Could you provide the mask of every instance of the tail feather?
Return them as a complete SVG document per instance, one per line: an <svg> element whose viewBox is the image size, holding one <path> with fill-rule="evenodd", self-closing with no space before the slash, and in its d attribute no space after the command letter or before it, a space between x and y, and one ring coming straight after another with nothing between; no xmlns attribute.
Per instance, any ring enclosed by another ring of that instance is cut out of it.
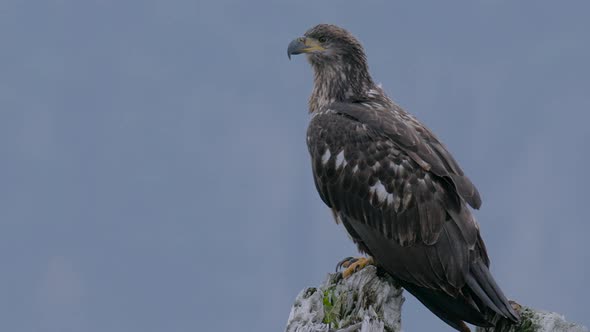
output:
<svg viewBox="0 0 590 332"><path fill-rule="evenodd" d="M473 276L467 274L466 280L467 284L473 293L479 301L477 301L484 304L479 306L480 309L485 309L486 306L490 308L497 313L503 315L502 311L490 297L482 288Z"/></svg>
<svg viewBox="0 0 590 332"><path fill-rule="evenodd" d="M489 305L490 308L500 315L514 322L518 322L520 318L518 313L514 310L500 288L495 281L488 268L482 261L478 261L471 265L472 278L467 278L468 284L473 291L477 293L476 288L480 285L480 293L482 288L485 294L477 294L485 303L494 302L494 306Z"/></svg>
<svg viewBox="0 0 590 332"><path fill-rule="evenodd" d="M462 320L472 324L484 327L492 327L493 323L490 322L485 315L463 298L454 298L443 292L408 284L402 282L402 286L413 295L432 312L442 320L457 330L461 331Z"/></svg>
<svg viewBox="0 0 590 332"><path fill-rule="evenodd" d="M493 278L484 262L480 260L471 265L470 272L466 277L466 284L456 297L450 295L442 291L422 287L406 282L400 281L401 285L412 294L432 312L449 325L459 331L465 331L464 322L483 327L495 327L495 331L503 331L508 326L519 321L519 314L514 310Z"/></svg>

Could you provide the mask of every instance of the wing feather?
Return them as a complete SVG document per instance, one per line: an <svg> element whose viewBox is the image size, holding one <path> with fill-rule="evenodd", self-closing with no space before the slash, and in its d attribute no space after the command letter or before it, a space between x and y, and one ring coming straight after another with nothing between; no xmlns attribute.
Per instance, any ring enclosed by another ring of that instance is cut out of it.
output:
<svg viewBox="0 0 590 332"><path fill-rule="evenodd" d="M370 127L386 136L396 143L411 158L422 168L439 176L448 178L454 185L457 193L472 207L478 209L482 203L480 195L477 189L470 180L466 177L456 161L434 134L414 118L396 105L391 110L371 109L360 103L335 103L331 107L341 114L345 114L348 118L354 119Z"/></svg>
<svg viewBox="0 0 590 332"><path fill-rule="evenodd" d="M383 264L391 264L388 270L399 271L397 277L423 287L442 290L454 296L465 282L465 274L469 266L469 252L474 248L477 237L477 225L452 185L449 177L441 176L425 168L407 152L412 151L419 154L421 141L416 132L404 127L392 133L396 135L383 134L383 126L377 127L365 123L348 114L344 116L337 112L332 112L322 115L315 115L308 130L310 151L316 186L324 202L333 209L361 250L376 257L380 255L397 257ZM447 167L452 171L458 171L449 161ZM343 152L344 160L337 161L339 152ZM396 137L402 140L403 144L396 142ZM458 225L454 218L461 219Z"/></svg>

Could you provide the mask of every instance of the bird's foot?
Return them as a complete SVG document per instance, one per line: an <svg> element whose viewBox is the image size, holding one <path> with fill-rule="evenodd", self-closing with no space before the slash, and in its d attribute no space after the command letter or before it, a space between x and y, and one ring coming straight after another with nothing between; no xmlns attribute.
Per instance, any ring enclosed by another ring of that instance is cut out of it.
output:
<svg viewBox="0 0 590 332"><path fill-rule="evenodd" d="M345 279L349 277L356 272L362 269L368 265L374 265L374 261L372 257L347 257L338 263L336 267L336 271L341 270L339 269L344 268L340 275L341 277Z"/></svg>

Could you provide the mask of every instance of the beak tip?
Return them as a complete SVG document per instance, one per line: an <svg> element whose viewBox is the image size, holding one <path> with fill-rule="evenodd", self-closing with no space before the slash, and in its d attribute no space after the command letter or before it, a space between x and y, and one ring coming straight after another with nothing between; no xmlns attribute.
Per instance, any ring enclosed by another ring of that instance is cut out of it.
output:
<svg viewBox="0 0 590 332"><path fill-rule="evenodd" d="M306 47L304 41L304 39L300 37L300 38L295 39L288 45L287 54L290 61L291 59L291 55L294 55L301 54L303 49Z"/></svg>

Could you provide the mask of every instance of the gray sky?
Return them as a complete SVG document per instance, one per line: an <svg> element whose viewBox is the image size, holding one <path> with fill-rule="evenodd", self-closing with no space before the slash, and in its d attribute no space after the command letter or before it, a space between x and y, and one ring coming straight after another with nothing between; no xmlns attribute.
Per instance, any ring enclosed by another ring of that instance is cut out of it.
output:
<svg viewBox="0 0 590 332"><path fill-rule="evenodd" d="M568 319L590 325L590 256L586 241L590 228L586 211L588 195L590 80L589 1L468 1L250 1L152 0L110 1L5 1L0 2L0 157L3 170L0 174L0 258L3 262L0 275L1 331L279 331L284 327L292 301L302 288L319 284L340 259L357 253L342 229L335 225L313 186L304 137L308 120L307 105L313 74L302 56L288 62L285 51L289 41L317 23L336 23L352 31L365 45L373 76L397 102L420 118L444 141L481 192L485 203L477 214L492 260L492 271L507 294L521 303L564 313ZM410 297L403 315L405 331L452 331Z"/></svg>

